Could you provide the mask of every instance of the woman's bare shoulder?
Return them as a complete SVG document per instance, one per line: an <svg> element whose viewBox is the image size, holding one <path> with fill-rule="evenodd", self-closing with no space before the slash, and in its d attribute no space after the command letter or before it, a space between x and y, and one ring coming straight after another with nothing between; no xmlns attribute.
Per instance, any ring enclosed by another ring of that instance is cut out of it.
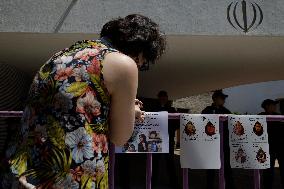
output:
<svg viewBox="0 0 284 189"><path fill-rule="evenodd" d="M104 77L107 87L110 91L114 90L114 88L121 87L123 87L120 85L126 85L126 86L137 80L138 76L138 70L137 65L133 59L128 56L121 53L115 52L111 53L110 53L105 57L103 69Z"/></svg>
<svg viewBox="0 0 284 189"><path fill-rule="evenodd" d="M136 67L137 69L137 66L134 60L128 56L124 54L117 52L111 52L113 53L109 53L105 58L104 63L106 63L110 64L114 66L121 67Z"/></svg>

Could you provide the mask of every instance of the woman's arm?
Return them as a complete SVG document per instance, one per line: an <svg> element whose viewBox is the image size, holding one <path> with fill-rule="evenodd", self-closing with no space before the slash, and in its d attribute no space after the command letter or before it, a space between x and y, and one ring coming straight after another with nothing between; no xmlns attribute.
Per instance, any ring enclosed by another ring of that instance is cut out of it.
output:
<svg viewBox="0 0 284 189"><path fill-rule="evenodd" d="M137 92L138 82L138 71L136 63L129 57L120 53L111 53L106 56L104 63L104 67L103 70L105 83L108 90L111 95L111 100L110 123L110 138L113 143L118 146L123 146L131 136L133 130L135 118L135 108L137 110L137 106L135 107L135 101Z"/></svg>

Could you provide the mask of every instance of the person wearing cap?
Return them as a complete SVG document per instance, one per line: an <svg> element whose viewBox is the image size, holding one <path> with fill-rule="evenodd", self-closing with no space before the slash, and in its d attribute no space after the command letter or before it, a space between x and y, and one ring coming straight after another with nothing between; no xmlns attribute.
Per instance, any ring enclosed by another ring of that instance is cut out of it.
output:
<svg viewBox="0 0 284 189"><path fill-rule="evenodd" d="M228 122L224 122L224 169L225 177L226 189L234 189L234 187L232 175L232 170L230 166L230 158L229 139ZM208 106L200 113L205 114L231 114L231 111L227 109L224 105L228 96L228 95L224 94L222 90L217 90L213 92L212 98L213 102L211 106ZM211 189L215 184L216 176L216 170L211 169L213 170L207 170L207 189Z"/></svg>
<svg viewBox="0 0 284 189"><path fill-rule="evenodd" d="M213 102L211 106L207 106L202 112L202 114L231 114L231 113L225 106L224 108L225 101L228 96L221 91L223 90L218 90L213 92L212 98Z"/></svg>
<svg viewBox="0 0 284 189"><path fill-rule="evenodd" d="M275 160L277 159L279 164L281 182L282 184L283 189L284 187L284 149L282 145L284 142L283 136L284 130L284 123L282 122L267 122L267 128L269 145L270 161L270 168L263 171L263 181L264 189L273 189L274 173ZM262 102L261 106L264 110L264 112L262 112L258 115L279 115L279 113L277 113L277 106L278 102L274 100L270 99L267 99Z"/></svg>
<svg viewBox="0 0 284 189"><path fill-rule="evenodd" d="M158 112L162 111L166 111L169 113L175 113L177 112L175 108L171 106L171 103L168 97L168 93L166 91L162 90L158 92L157 98L158 96L158 102L156 106L153 111ZM174 143L175 143L174 139L175 135L175 131L179 128L179 125L176 120L169 120L169 125L168 129L169 135L169 145L170 149L169 152L173 154L174 152Z"/></svg>
<svg viewBox="0 0 284 189"><path fill-rule="evenodd" d="M174 157L174 152L175 140L174 142L175 135L175 131L179 128L179 124L178 120L169 120L168 124L169 142L169 154L154 154L153 157L153 173L152 182L154 186L158 183L159 172L160 167L165 167L161 165L161 159L165 158L166 162L166 167L168 171L169 175L169 181L170 187L175 189L178 188L178 180L176 172ZM158 92L157 98L157 102L156 106L151 110L155 112L166 111L170 113L176 113L176 109L175 108L171 106L171 102L168 97L168 93L166 91L162 90Z"/></svg>

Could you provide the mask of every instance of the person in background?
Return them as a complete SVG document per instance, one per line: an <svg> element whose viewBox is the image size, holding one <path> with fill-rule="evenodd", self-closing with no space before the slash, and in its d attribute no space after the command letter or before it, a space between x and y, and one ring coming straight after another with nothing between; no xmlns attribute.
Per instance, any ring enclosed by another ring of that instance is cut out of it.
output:
<svg viewBox="0 0 284 189"><path fill-rule="evenodd" d="M234 189L234 187L232 175L232 170L230 166L230 156L229 143L229 139L228 122L225 122L223 131L224 131L223 139L224 141L224 171L225 177L226 189ZM212 98L213 102L212 105L206 107L201 113L204 114L231 114L230 110L229 110L224 106L226 99L228 96L221 91L223 90L217 90L213 93ZM216 175L216 171L214 170L207 170L207 189L212 189L212 188L215 184Z"/></svg>
<svg viewBox="0 0 284 189"><path fill-rule="evenodd" d="M178 184L178 180L177 178L175 164L174 158L174 154L175 140L174 142L175 135L175 131L179 128L179 124L177 120L169 120L168 124L169 142L169 154L161 155L163 154L154 154L153 159L153 176L152 178L154 186L157 183L159 173L158 172L160 165L160 161L164 156L166 159L167 167L170 179L170 186L173 188L177 188ZM156 106L153 110L155 112L166 111L170 113L176 113L176 111L174 107L172 107L170 102L168 98L168 93L163 90L158 93L157 98L158 96L158 102Z"/></svg>
<svg viewBox="0 0 284 189"><path fill-rule="evenodd" d="M158 94L158 103L155 108L154 110L155 112L166 111L169 113L175 113L177 112L175 108L171 106L171 102L169 101L167 92L162 90ZM169 131L169 148L170 148L169 152L173 154L174 152L175 140L174 142L175 132L179 127L179 125L176 120L169 120L168 133Z"/></svg>
<svg viewBox="0 0 284 189"><path fill-rule="evenodd" d="M264 189L271 189L273 188L273 184L275 171L274 172L275 161L277 158L279 165L280 173L280 177L283 189L284 187L284 149L282 145L284 142L283 136L284 130L284 126L283 122L267 122L267 128L269 144L270 158L270 168L265 170L263 170L263 181ZM271 99L267 99L263 101L261 106L264 110L264 112L262 112L258 115L278 115L280 114L276 112L277 106L276 106L278 102Z"/></svg>

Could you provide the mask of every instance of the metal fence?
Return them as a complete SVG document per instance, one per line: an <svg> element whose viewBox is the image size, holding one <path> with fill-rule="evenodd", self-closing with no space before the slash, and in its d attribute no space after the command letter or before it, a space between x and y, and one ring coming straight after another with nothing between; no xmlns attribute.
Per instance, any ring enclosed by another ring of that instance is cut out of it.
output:
<svg viewBox="0 0 284 189"><path fill-rule="evenodd" d="M227 121L227 116L223 115L220 115L220 131L221 141L220 145L221 168L219 171L219 189L225 189L224 167L224 160L223 147L224 149L223 136L224 132L223 131L224 126L223 122ZM115 171L114 166L115 168L115 149L113 145L111 145L110 148L110 161L109 182L109 187L110 189L114 189L115 188L114 183ZM148 152L147 156L146 167L146 189L151 189L152 167L152 154ZM23 112L19 111L0 111L0 117L21 117ZM182 171L183 189L189 189L188 169L182 169ZM259 170L253 170L254 172L254 189L260 189L260 174ZM267 121L273 122L274 121L284 121L284 116L267 116ZM169 113L169 119L180 119L181 114L177 113Z"/></svg>

